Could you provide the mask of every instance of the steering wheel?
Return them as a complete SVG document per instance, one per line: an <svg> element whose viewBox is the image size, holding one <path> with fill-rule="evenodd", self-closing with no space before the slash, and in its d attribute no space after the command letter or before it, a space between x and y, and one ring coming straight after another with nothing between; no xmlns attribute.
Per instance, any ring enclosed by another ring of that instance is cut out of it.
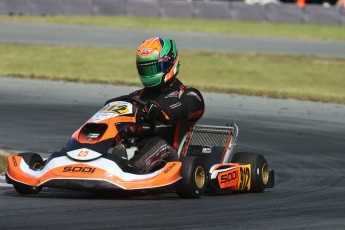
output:
<svg viewBox="0 0 345 230"><path fill-rule="evenodd" d="M124 95L119 97L118 97L110 99L111 100L106 101L104 105L106 105L112 102L117 101L126 101L135 102L141 106L143 107L145 106L145 102L141 100L130 95Z"/></svg>
<svg viewBox="0 0 345 230"><path fill-rule="evenodd" d="M111 99L107 101L106 101L104 105L106 105L112 102L117 101L123 101L134 102L138 105L143 108L145 107L145 102L139 99L134 97L135 96L128 95L125 95ZM148 118L145 112L144 115L144 121L146 121L149 125L149 129L143 132L148 133L153 133L154 129L155 129L156 123L154 120Z"/></svg>

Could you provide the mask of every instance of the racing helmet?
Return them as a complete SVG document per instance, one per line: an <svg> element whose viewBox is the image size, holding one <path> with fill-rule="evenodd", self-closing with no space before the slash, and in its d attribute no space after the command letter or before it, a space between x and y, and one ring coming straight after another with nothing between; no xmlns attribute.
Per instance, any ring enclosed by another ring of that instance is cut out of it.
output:
<svg viewBox="0 0 345 230"><path fill-rule="evenodd" d="M137 51L136 60L136 64L140 80L145 87L159 87L170 80L174 79L177 75L179 71L179 62L178 53L175 41L165 38L154 37L147 40L140 44Z"/></svg>

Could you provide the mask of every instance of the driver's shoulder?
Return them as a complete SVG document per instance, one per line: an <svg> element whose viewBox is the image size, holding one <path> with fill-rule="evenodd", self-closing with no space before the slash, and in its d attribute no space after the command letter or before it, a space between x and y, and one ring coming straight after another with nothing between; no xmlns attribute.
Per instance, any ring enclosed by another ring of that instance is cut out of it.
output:
<svg viewBox="0 0 345 230"><path fill-rule="evenodd" d="M131 96L138 97L139 98L142 94L144 90L144 88L141 89L137 90L136 90L129 94Z"/></svg>
<svg viewBox="0 0 345 230"><path fill-rule="evenodd" d="M193 87L187 86L185 86L183 94L183 96L189 96L197 98L199 101L203 101L203 97L200 91L197 89Z"/></svg>

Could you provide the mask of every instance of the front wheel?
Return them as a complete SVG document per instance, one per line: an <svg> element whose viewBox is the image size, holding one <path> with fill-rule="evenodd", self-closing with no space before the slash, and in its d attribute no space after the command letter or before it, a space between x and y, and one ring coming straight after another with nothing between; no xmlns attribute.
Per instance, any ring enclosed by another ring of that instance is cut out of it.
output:
<svg viewBox="0 0 345 230"><path fill-rule="evenodd" d="M21 153L17 155L20 156L21 156L27 165L32 169L37 170L42 168L44 164L44 162L41 156L36 153L28 152L24 152L26 153ZM37 187L24 184L14 181L13 180L13 185L16 191L21 194L35 194L39 193L42 189L42 187L41 186Z"/></svg>
<svg viewBox="0 0 345 230"><path fill-rule="evenodd" d="M232 163L247 164L251 164L251 181L250 192L259 193L264 191L267 186L269 182L270 173L269 171L268 164L265 158L260 154L249 152L239 152L235 153L231 161Z"/></svg>
<svg viewBox="0 0 345 230"><path fill-rule="evenodd" d="M176 192L182 198L199 198L205 190L207 182L207 173L203 164L200 158L192 156L186 156L181 159L182 164L180 174L182 178L179 187Z"/></svg>

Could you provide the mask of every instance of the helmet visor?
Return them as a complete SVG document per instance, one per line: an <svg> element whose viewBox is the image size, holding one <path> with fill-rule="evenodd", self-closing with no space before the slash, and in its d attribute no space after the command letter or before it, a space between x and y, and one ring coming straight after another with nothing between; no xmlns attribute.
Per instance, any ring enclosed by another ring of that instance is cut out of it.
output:
<svg viewBox="0 0 345 230"><path fill-rule="evenodd" d="M159 62L155 61L154 62L138 63L137 62L137 66L138 74L141 76L148 76L158 74L163 72L163 66L164 66L163 62Z"/></svg>

